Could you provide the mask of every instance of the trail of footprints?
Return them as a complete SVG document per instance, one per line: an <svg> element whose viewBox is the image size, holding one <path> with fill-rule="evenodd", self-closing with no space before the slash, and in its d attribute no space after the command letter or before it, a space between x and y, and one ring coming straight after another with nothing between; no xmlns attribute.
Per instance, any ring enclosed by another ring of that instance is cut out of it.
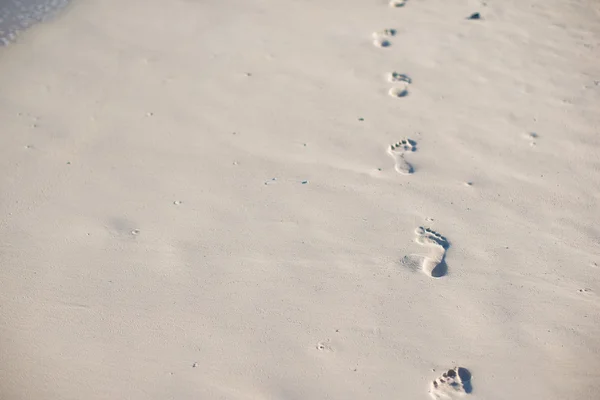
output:
<svg viewBox="0 0 600 400"><path fill-rule="evenodd" d="M415 230L415 241L427 250L426 255L419 255L414 258L410 256L404 258L408 260L406 265L414 269L419 269L429 277L438 278L445 276L448 270L445 260L447 251L450 246L449 241L439 233L429 228L421 226ZM451 400L455 398L472 392L471 380L472 374L464 367L453 367L431 382L429 393L433 399ZM405 138L397 142L390 144L387 149L388 155L393 159L395 172L406 176L415 172L412 165L405 157L417 150L417 142L409 138ZM406 74L394 71L387 74L387 80L393 85L388 92L391 97L402 98L409 95L409 87L412 83L412 79ZM390 47L397 31L393 29L386 29L372 33L373 45L382 48ZM395 8L405 7L407 0L390 0L389 6ZM317 343L317 349L321 351L332 351L329 341ZM481 19L477 12L467 19Z"/></svg>
<svg viewBox="0 0 600 400"><path fill-rule="evenodd" d="M429 228L419 226L415 231L415 241L427 250L427 254L418 256L418 267L427 275L433 278L440 278L447 274L447 266L445 261L446 253L450 245L448 240L440 234ZM433 399L451 399L471 392L471 374L466 368L456 367L445 372L431 383L430 394ZM417 144L413 139L405 138L388 146L387 153L393 159L395 171L403 175L409 175L415 172L412 164L407 161L406 156L417 150ZM387 74L387 80L393 85L388 92L389 96L396 98L403 98L409 95L409 87L412 83L412 79L406 74L394 71ZM386 48L392 46L392 40L398 32L393 29L385 29L372 34L374 47ZM388 5L393 8L405 7L407 0L391 0Z"/></svg>

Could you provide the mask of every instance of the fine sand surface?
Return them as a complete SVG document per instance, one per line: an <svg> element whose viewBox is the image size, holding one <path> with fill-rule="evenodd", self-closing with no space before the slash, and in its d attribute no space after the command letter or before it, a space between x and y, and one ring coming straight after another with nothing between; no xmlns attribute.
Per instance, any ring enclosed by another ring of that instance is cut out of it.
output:
<svg viewBox="0 0 600 400"><path fill-rule="evenodd" d="M600 398L600 2L593 0L409 0L391 8L386 0L78 0L48 22L36 25L0 51L0 398L4 400L204 399L261 400L381 399L576 400Z"/></svg>

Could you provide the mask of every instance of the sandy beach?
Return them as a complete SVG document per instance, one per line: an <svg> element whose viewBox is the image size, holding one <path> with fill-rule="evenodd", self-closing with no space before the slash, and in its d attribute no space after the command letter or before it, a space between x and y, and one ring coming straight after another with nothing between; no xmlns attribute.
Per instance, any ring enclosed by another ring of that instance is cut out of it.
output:
<svg viewBox="0 0 600 400"><path fill-rule="evenodd" d="M386 399L559 400L600 399L600 3L592 0L489 0L483 1L291 0L73 0L46 22L34 24L0 48L0 398L7 400L199 399L256 400Z"/></svg>

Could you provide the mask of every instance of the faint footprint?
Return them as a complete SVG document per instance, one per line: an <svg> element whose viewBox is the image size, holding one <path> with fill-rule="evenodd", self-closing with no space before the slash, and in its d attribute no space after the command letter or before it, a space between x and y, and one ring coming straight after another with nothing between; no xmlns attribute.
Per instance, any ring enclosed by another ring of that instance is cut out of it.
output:
<svg viewBox="0 0 600 400"><path fill-rule="evenodd" d="M390 41L385 38L378 37L373 40L373 44L377 47L388 47L391 45Z"/></svg>
<svg viewBox="0 0 600 400"><path fill-rule="evenodd" d="M407 0L392 0L389 2L389 6L393 8L405 7Z"/></svg>
<svg viewBox="0 0 600 400"><path fill-rule="evenodd" d="M415 230L416 236L416 242L422 245L430 248L430 252L423 260L422 265L422 269L424 272L432 277L441 277L447 274L447 266L445 262L445 258L446 252L449 247L449 243L445 237L428 228L420 227Z"/></svg>
<svg viewBox="0 0 600 400"><path fill-rule="evenodd" d="M390 38L396 35L396 30L392 29L386 29L384 30L375 32L372 34L374 41L373 39L373 44L378 47L387 47L391 45Z"/></svg>
<svg viewBox="0 0 600 400"><path fill-rule="evenodd" d="M391 88L388 92L389 95L393 97L405 97L409 94L408 89L408 85L404 85L403 87L397 87Z"/></svg>
<svg viewBox="0 0 600 400"><path fill-rule="evenodd" d="M430 394L434 399L452 399L456 396L461 396L472 392L471 379L471 373L466 368L456 367L442 374L442 376L434 380L431 385Z"/></svg>
<svg viewBox="0 0 600 400"><path fill-rule="evenodd" d="M401 141L396 143L389 146L388 150L388 154L394 158L395 162L395 169L398 173L405 174L411 174L414 170L411 164L406 161L404 157L405 153L410 152L416 151L416 142L410 139L404 139Z"/></svg>
<svg viewBox="0 0 600 400"><path fill-rule="evenodd" d="M412 79L408 76L404 74L401 74L397 72L392 72L388 74L388 81L395 83L400 85L400 86L392 88L388 92L390 96L395 97L404 97L409 94L408 90L408 86L412 83Z"/></svg>
<svg viewBox="0 0 600 400"><path fill-rule="evenodd" d="M388 38L396 35L397 31L394 29L385 29L383 30L374 32L373 35L373 37L386 37Z"/></svg>
<svg viewBox="0 0 600 400"><path fill-rule="evenodd" d="M538 134L534 132L527 133L524 137L530 141L530 146L536 146L536 139L540 137L539 136Z"/></svg>
<svg viewBox="0 0 600 400"><path fill-rule="evenodd" d="M393 83L398 82L404 82L408 84L412 83L412 79L407 75L396 72L392 72L388 74L388 81Z"/></svg>

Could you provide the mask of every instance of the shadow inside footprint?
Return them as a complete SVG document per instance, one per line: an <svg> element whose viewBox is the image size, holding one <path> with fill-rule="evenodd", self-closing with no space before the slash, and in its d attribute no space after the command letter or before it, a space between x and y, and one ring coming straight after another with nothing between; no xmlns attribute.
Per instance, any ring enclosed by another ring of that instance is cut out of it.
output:
<svg viewBox="0 0 600 400"><path fill-rule="evenodd" d="M373 44L377 47L387 47L391 46L391 42L386 39L382 38L376 38L375 40L374 38Z"/></svg>
<svg viewBox="0 0 600 400"><path fill-rule="evenodd" d="M408 96L409 93L406 87L399 88L395 87L397 88L391 88L388 92L388 93L390 96L400 98Z"/></svg>
<svg viewBox="0 0 600 400"><path fill-rule="evenodd" d="M427 257L422 255L415 254L411 254L403 257L400 261L400 263L403 267L415 272L419 271L423 269L423 264ZM444 259L433 268L429 274L432 278L439 278L445 276L448 272L448 267Z"/></svg>
<svg viewBox="0 0 600 400"><path fill-rule="evenodd" d="M406 5L406 1L408 0L390 0L389 5L389 6L393 8L398 8L403 7Z"/></svg>
<svg viewBox="0 0 600 400"><path fill-rule="evenodd" d="M462 367L458 367L457 371L459 378L462 383L463 386L463 390L468 394L472 392L471 377L472 377L471 373L467 369Z"/></svg>
<svg viewBox="0 0 600 400"><path fill-rule="evenodd" d="M439 278L444 276L446 275L448 271L448 267L444 259L431 271L431 276L435 278Z"/></svg>

